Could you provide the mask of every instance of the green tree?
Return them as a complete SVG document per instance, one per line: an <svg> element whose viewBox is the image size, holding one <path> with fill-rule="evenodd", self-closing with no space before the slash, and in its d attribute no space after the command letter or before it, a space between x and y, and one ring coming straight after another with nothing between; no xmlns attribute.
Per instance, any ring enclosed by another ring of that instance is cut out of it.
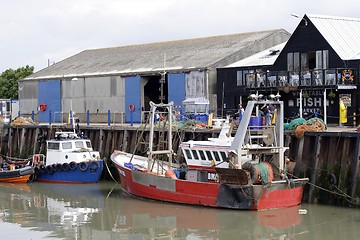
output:
<svg viewBox="0 0 360 240"><path fill-rule="evenodd" d="M17 69L18 70L9 69L3 72L0 76L0 98L7 99L18 99L18 80L26 77L30 75L34 72L34 68L32 65L31 67L27 65L26 67L22 67Z"/></svg>

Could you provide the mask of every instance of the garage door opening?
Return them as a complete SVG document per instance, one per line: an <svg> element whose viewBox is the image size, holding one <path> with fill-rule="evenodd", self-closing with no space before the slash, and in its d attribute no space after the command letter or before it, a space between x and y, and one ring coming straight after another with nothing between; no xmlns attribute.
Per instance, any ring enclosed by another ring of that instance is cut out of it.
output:
<svg viewBox="0 0 360 240"><path fill-rule="evenodd" d="M144 111L150 111L150 107L149 102L151 101L155 103L160 103L161 101L161 76L150 76L148 77L143 77L147 79L149 79L148 80L144 87ZM167 75L165 75L165 81L163 85L163 103L168 103L168 92Z"/></svg>

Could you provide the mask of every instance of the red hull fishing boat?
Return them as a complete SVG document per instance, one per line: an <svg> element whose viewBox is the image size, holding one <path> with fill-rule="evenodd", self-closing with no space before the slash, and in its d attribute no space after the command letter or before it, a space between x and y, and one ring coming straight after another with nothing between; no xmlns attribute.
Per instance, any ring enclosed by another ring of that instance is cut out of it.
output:
<svg viewBox="0 0 360 240"><path fill-rule="evenodd" d="M140 156L120 151L116 151L112 154L111 159L118 170L121 180L122 190L134 196L168 202L223 208L257 210L282 208L299 205L302 199L303 186L308 180L307 178L297 179L288 178L284 156L285 152L283 126L283 102L276 100L266 101L262 100L248 101L247 107L234 137L229 136L227 145L219 142L208 145L204 143L197 145L195 140L192 144L182 144L182 149L187 156L185 158L187 165L173 163L173 153L171 141L172 137L172 104L151 104L149 148L147 157ZM168 114L168 149L162 150L155 150L152 142L154 135L154 118L157 108L165 109ZM260 108L256 106L262 106L269 103L277 108L277 121L275 126L253 127L249 125L252 114ZM200 163L206 161L211 164L200 167L188 159L194 159Z"/></svg>

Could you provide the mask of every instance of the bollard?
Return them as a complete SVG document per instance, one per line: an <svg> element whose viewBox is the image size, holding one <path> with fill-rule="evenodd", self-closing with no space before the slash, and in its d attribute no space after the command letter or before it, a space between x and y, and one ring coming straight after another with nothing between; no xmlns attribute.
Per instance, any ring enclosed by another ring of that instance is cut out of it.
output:
<svg viewBox="0 0 360 240"><path fill-rule="evenodd" d="M34 111L32 111L31 117L34 122Z"/></svg>
<svg viewBox="0 0 360 240"><path fill-rule="evenodd" d="M108 111L108 126L110 126L111 118L111 114L109 109Z"/></svg>
<svg viewBox="0 0 360 240"><path fill-rule="evenodd" d="M88 109L87 111L87 125L89 125L90 121L90 113Z"/></svg>
<svg viewBox="0 0 360 240"><path fill-rule="evenodd" d="M22 116L21 115L19 110L18 113L18 117Z"/></svg>

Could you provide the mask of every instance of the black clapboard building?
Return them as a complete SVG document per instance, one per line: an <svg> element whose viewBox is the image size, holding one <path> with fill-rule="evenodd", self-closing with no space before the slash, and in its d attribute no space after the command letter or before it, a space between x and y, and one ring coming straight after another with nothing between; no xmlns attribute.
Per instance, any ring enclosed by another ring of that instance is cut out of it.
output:
<svg viewBox="0 0 360 240"><path fill-rule="evenodd" d="M358 90L359 86L360 48L360 19L314 15L304 15L294 32L288 41L218 70L218 80L217 85L218 105L223 107L217 111L219 115L235 111L240 102L246 104L247 98L250 94L257 93L267 95L279 93L285 104L285 119L290 120L301 115L305 117L320 116L329 124L337 124L339 120L339 100L342 99L347 107L348 125L354 125L354 117L359 113L360 101Z"/></svg>

